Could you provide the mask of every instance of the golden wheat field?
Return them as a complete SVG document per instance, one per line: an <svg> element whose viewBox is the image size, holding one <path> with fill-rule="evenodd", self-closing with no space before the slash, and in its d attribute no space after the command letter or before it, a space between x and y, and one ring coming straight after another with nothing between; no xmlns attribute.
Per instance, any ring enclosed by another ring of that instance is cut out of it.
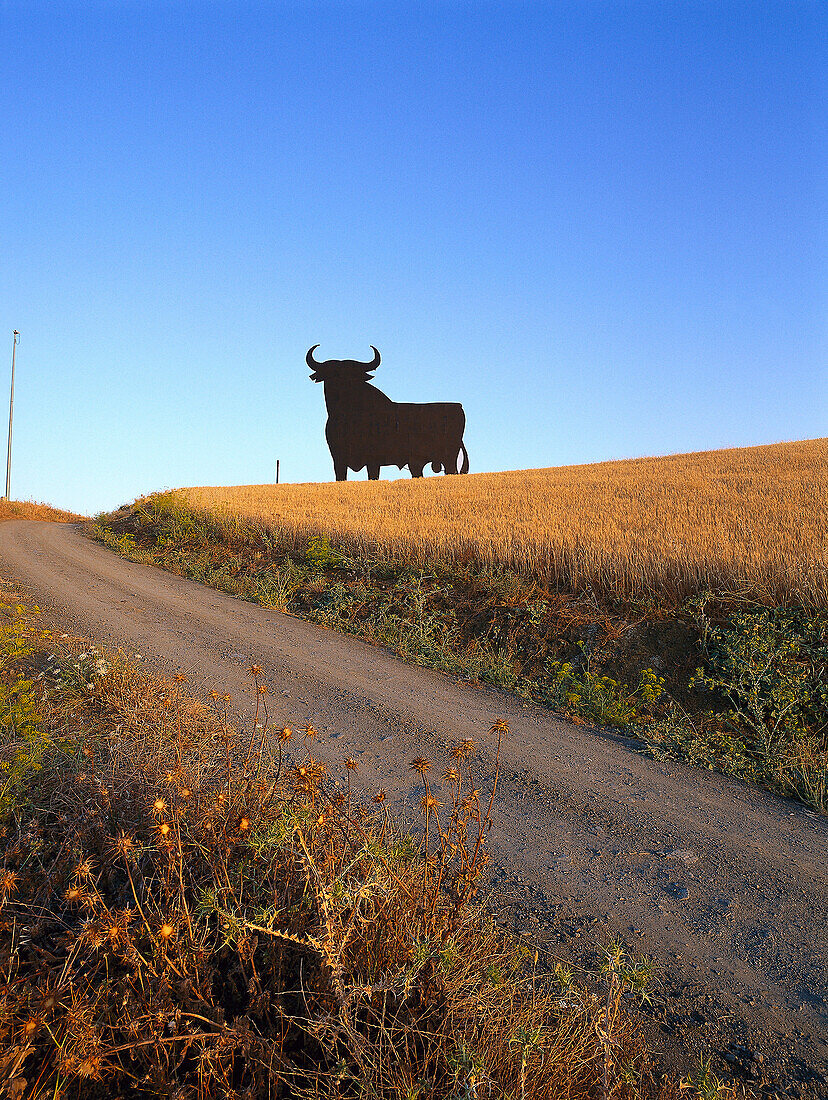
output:
<svg viewBox="0 0 828 1100"><path fill-rule="evenodd" d="M392 481L190 488L178 491L186 503L236 525L260 525L297 544L313 535L326 535L347 550L422 563L437 560L451 565L476 560L488 566L510 568L554 587L577 591L590 586L607 595L627 599L678 600L704 589L811 607L828 607L828 550L826 540L826 506L828 502L828 438L807 441L556 468Z"/></svg>

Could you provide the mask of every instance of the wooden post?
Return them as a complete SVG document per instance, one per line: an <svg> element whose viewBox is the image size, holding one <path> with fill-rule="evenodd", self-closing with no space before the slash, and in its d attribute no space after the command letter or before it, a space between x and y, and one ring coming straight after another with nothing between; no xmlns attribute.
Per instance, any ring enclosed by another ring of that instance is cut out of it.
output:
<svg viewBox="0 0 828 1100"><path fill-rule="evenodd" d="M280 475L280 460L277 459L276 468L276 484L279 485Z"/></svg>

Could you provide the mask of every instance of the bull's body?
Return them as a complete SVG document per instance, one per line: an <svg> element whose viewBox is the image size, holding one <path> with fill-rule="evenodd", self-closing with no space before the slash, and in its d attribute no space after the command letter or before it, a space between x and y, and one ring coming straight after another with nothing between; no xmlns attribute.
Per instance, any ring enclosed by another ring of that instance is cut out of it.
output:
<svg viewBox="0 0 828 1100"><path fill-rule="evenodd" d="M328 417L326 435L338 481L347 480L347 470L359 471L367 467L369 479L378 479L381 466L408 467L413 477L421 477L425 466L430 462L433 470L456 474L459 452L464 454L462 473L468 472L468 458L463 442L465 415L460 403L396 403L369 383L370 371L379 366L379 353L375 351L375 363L368 364L351 361L330 361L317 365L310 350L306 360L316 370L311 377L316 381L323 381Z"/></svg>

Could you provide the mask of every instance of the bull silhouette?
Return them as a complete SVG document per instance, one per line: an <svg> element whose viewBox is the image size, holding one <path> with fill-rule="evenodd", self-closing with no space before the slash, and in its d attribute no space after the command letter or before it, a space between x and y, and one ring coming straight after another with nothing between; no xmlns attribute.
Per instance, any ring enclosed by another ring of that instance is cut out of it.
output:
<svg viewBox="0 0 828 1100"><path fill-rule="evenodd" d="M348 360L317 362L312 355L318 344L308 350L306 361L313 372L309 377L315 382L323 382L327 412L326 437L333 461L336 481L346 481L348 468L356 472L367 466L369 480L378 480L381 466L394 465L401 469L407 466L414 478L422 477L424 468L429 462L435 473L457 474L459 451L463 454L462 474L469 473L468 455L462 439L465 426L465 413L460 403L395 403L370 383L373 373L380 364L380 352L371 345L375 358L369 363Z"/></svg>

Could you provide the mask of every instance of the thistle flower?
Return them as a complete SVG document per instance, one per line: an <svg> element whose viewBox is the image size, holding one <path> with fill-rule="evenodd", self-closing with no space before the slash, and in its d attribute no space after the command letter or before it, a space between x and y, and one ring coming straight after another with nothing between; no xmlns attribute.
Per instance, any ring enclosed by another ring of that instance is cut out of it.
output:
<svg viewBox="0 0 828 1100"><path fill-rule="evenodd" d="M174 679L176 683L187 683L187 678L184 674L179 672L175 675Z"/></svg>
<svg viewBox="0 0 828 1100"><path fill-rule="evenodd" d="M269 693L269 689L267 685L263 683L258 685L257 691L259 695L265 695Z"/></svg>
<svg viewBox="0 0 828 1100"><path fill-rule="evenodd" d="M242 832L247 831L250 827L250 820L246 817L242 817L242 818L239 824L239 831Z"/></svg>
<svg viewBox="0 0 828 1100"><path fill-rule="evenodd" d="M300 731L307 740L315 740L318 736L318 732L312 724L309 722L300 728Z"/></svg>
<svg viewBox="0 0 828 1100"><path fill-rule="evenodd" d="M135 840L125 832L121 831L115 839L113 845L116 854L127 860L133 858L135 854Z"/></svg>
<svg viewBox="0 0 828 1100"><path fill-rule="evenodd" d="M39 1012L48 1013L54 1010L59 1005L59 994L57 988L46 992L41 1001L39 1007Z"/></svg>
<svg viewBox="0 0 828 1100"><path fill-rule="evenodd" d="M492 724L490 728L490 733L494 734L498 734L506 736L510 733L510 729L508 721L503 719L497 718Z"/></svg>
<svg viewBox="0 0 828 1100"><path fill-rule="evenodd" d="M469 738L462 741L453 747L451 751L452 758L458 761L466 761L477 750L477 742Z"/></svg>
<svg viewBox="0 0 828 1100"><path fill-rule="evenodd" d="M438 808L444 804L439 801L432 795L424 795L420 801L420 808L424 813Z"/></svg>
<svg viewBox="0 0 828 1100"><path fill-rule="evenodd" d="M162 939L166 941L169 941L176 931L174 925L164 922L159 929L159 934Z"/></svg>
<svg viewBox="0 0 828 1100"><path fill-rule="evenodd" d="M357 770L358 766L358 762L354 758L349 756L345 759L344 764L345 768L350 771Z"/></svg>
<svg viewBox="0 0 828 1100"><path fill-rule="evenodd" d="M91 859L85 859L75 868L74 873L75 876L82 879L91 879L93 875L93 865Z"/></svg>
<svg viewBox="0 0 828 1100"><path fill-rule="evenodd" d="M5 870L0 878L0 905L4 904L15 891L17 889L19 877L17 873L10 870Z"/></svg>
<svg viewBox="0 0 828 1100"><path fill-rule="evenodd" d="M422 757L418 757L410 762L410 768L419 772L424 777L425 772L431 768L431 761Z"/></svg>
<svg viewBox="0 0 828 1100"><path fill-rule="evenodd" d="M167 802L163 798L159 797L153 802L153 810L154 814L160 816L167 810Z"/></svg>
<svg viewBox="0 0 828 1100"><path fill-rule="evenodd" d="M108 929L104 928L96 920L87 920L84 924L82 930L82 936L89 945L96 949L101 947L108 937Z"/></svg>
<svg viewBox="0 0 828 1100"><path fill-rule="evenodd" d="M279 732L279 742L288 742L292 738L293 734L292 730L288 727L283 727Z"/></svg>
<svg viewBox="0 0 828 1100"><path fill-rule="evenodd" d="M248 670L250 675L256 677L262 674L262 667L256 664L252 664Z"/></svg>
<svg viewBox="0 0 828 1100"><path fill-rule="evenodd" d="M99 1078L102 1061L100 1057L89 1055L76 1062L75 1071L78 1076L89 1079Z"/></svg>
<svg viewBox="0 0 828 1100"><path fill-rule="evenodd" d="M443 781L453 784L457 784L460 780L460 775L456 768L452 766L444 770L442 777Z"/></svg>
<svg viewBox="0 0 828 1100"><path fill-rule="evenodd" d="M373 801L378 804L380 804L384 802L386 798L386 793L387 793L385 788L381 788L373 797Z"/></svg>

